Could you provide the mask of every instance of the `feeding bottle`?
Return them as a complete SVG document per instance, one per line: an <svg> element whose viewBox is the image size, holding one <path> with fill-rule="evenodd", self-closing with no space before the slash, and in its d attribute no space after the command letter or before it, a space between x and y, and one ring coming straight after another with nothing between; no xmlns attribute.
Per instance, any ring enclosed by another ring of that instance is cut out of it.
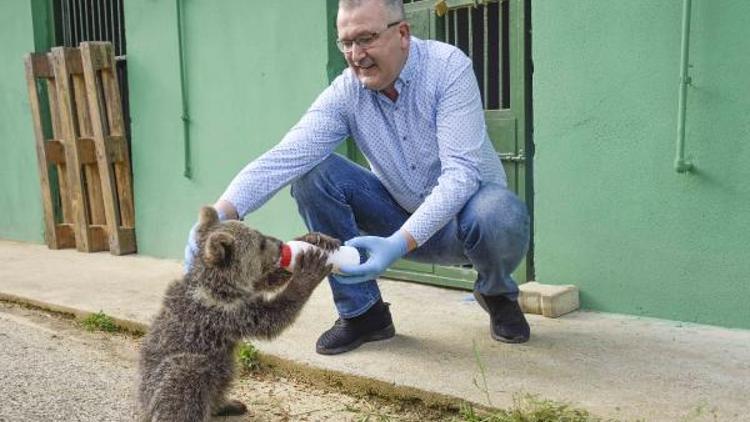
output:
<svg viewBox="0 0 750 422"><path fill-rule="evenodd" d="M342 246L332 252L324 252L327 256L327 263L333 265L333 273L341 273L340 266L355 266L360 264L360 256L359 252L356 248L349 246ZM296 256L303 251L310 249L321 249L316 246L303 241L288 241L282 245L279 265L287 270L292 271L296 263Z"/></svg>

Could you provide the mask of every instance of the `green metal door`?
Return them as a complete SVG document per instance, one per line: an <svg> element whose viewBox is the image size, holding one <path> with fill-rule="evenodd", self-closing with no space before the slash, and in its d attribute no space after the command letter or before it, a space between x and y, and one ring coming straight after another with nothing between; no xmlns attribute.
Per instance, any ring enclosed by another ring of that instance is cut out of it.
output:
<svg viewBox="0 0 750 422"><path fill-rule="evenodd" d="M524 32L526 15L525 0L405 0L405 10L414 36L424 39L435 39L455 45L465 52L472 60L482 96L489 135L504 165L509 187L528 203L526 182L526 159L524 154L526 141L526 53ZM447 286L471 289L477 273L469 266L453 267L421 264L402 260L384 275L388 277ZM527 262L522 262L513 277L519 282L527 282ZM350 159L367 164L356 148L349 148Z"/></svg>

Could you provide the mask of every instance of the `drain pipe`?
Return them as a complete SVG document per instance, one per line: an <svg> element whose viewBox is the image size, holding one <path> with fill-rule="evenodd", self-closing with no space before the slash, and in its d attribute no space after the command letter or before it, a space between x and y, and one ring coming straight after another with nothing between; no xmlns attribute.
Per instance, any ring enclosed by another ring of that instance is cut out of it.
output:
<svg viewBox="0 0 750 422"><path fill-rule="evenodd" d="M179 61L180 73L180 84L182 107L181 117L183 128L184 158L184 177L188 179L192 179L190 131L190 121L188 101L188 92L187 88L184 46L183 27L183 20L182 0L176 0L178 40Z"/></svg>
<svg viewBox="0 0 750 422"><path fill-rule="evenodd" d="M690 30L691 0L683 0L682 26L681 49L680 80L680 86L678 100L678 116L676 156L674 164L675 170L679 173L686 173L693 170L693 164L685 159L685 127L687 86L691 83L691 79L688 75L689 57L689 36Z"/></svg>

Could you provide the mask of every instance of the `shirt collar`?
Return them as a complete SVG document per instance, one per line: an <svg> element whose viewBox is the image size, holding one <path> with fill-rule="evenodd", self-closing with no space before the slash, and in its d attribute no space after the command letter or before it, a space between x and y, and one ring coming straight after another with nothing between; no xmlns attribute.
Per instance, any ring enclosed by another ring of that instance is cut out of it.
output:
<svg viewBox="0 0 750 422"><path fill-rule="evenodd" d="M405 65L397 79L407 84L412 80L415 75L417 66L418 58L416 57L418 54L417 48L417 44L418 40L411 36L410 43L410 48Z"/></svg>

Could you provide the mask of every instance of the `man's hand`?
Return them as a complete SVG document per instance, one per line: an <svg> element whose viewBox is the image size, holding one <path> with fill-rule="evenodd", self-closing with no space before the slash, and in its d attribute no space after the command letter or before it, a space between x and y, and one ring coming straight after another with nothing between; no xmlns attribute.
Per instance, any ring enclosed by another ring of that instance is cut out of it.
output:
<svg viewBox="0 0 750 422"><path fill-rule="evenodd" d="M398 259L402 257L411 249L410 244L414 241L407 233L399 230L389 237L365 236L352 238L344 244L366 250L368 257L367 261L357 266L341 266L342 275L337 277L338 282L345 284L355 284L375 279L380 275L391 265Z"/></svg>

